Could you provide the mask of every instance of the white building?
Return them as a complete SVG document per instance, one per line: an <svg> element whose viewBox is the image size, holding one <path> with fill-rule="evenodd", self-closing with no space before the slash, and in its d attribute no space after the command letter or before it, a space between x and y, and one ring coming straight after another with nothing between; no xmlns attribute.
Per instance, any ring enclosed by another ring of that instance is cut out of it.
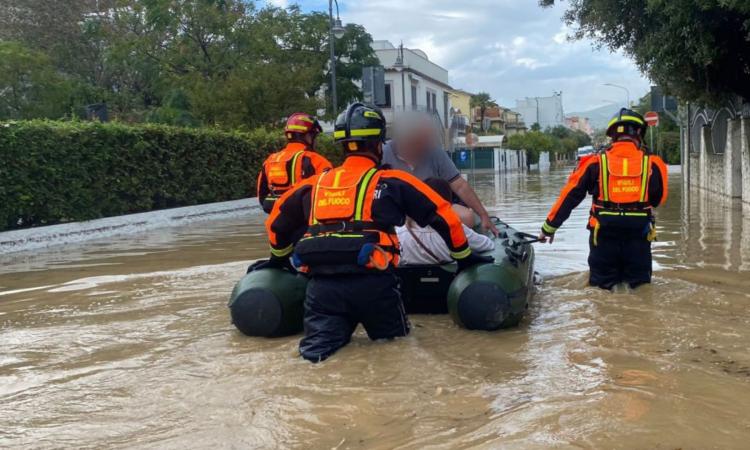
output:
<svg viewBox="0 0 750 450"><path fill-rule="evenodd" d="M449 127L451 105L450 100L451 89L447 70L429 60L428 56L421 50L394 46L391 42L384 40L373 41L372 46L381 64L385 70L385 89L386 103L382 108L388 122L393 123L397 118L400 111L424 111L433 114L436 122L445 130Z"/></svg>
<svg viewBox="0 0 750 450"><path fill-rule="evenodd" d="M527 97L523 99L516 100L516 106L514 109L523 116L525 124L530 128L534 123L538 123L542 130L565 125L565 120L562 103L562 92L555 92L552 96L546 97Z"/></svg>

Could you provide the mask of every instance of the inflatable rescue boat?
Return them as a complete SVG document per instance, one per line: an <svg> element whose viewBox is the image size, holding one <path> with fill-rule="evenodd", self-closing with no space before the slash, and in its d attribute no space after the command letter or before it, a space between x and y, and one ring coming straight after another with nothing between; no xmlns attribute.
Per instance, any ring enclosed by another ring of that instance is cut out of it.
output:
<svg viewBox="0 0 750 450"><path fill-rule="evenodd" d="M522 318L533 292L534 262L534 251L531 244L536 241L535 237L518 231L499 220L495 221L501 233L495 239L495 249L487 254L494 257L494 262L476 265L457 274L457 264L398 267L395 272L401 279L402 295L407 314L450 314L456 324L467 329L491 331L516 326ZM250 336L275 337L292 335L301 332L303 325L303 307L307 280L305 276L275 269L249 271L235 286L228 304L233 324L243 333Z"/></svg>

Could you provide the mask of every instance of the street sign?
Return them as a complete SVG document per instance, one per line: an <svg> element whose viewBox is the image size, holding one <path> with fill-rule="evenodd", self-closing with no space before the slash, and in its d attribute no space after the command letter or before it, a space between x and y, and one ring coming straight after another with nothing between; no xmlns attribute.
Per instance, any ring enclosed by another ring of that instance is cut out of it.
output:
<svg viewBox="0 0 750 450"><path fill-rule="evenodd" d="M373 104L377 106L385 106L386 102L385 84L384 77L384 68L381 66L368 66L362 68L362 86L363 98L366 103Z"/></svg>
<svg viewBox="0 0 750 450"><path fill-rule="evenodd" d="M660 113L664 112L671 113L677 112L677 101L675 97L669 96L665 96L661 88L657 86L651 86L651 108L652 110Z"/></svg>
<svg viewBox="0 0 750 450"><path fill-rule="evenodd" d="M653 127L658 126L659 122L659 115L658 113L653 111L648 111L644 116L645 119L648 125L648 126Z"/></svg>

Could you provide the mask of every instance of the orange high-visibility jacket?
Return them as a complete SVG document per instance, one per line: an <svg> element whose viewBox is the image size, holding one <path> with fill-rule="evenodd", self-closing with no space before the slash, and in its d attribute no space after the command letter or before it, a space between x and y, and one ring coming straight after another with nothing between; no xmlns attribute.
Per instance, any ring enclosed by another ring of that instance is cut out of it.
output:
<svg viewBox="0 0 750 450"><path fill-rule="evenodd" d="M648 154L629 141L614 142L605 152L590 158L583 159L570 177L559 198L550 211L542 229L545 233L552 235L567 220L574 208L590 193L593 197L591 216L587 227L592 230L597 229L602 220L627 228L628 224L638 218L651 218L651 208L660 206L665 202L668 194L666 165L660 157Z"/></svg>
<svg viewBox="0 0 750 450"><path fill-rule="evenodd" d="M386 269L398 264L399 244L394 227L403 225L407 215L421 226L431 226L443 237L455 259L465 258L471 253L460 219L452 210L451 205L421 181L406 172L377 168L373 160L364 156L350 155L341 166L302 182L283 195L277 202L266 223L272 254L278 257L289 256L295 249L296 257L314 273L344 273Z"/></svg>
<svg viewBox="0 0 750 450"><path fill-rule="evenodd" d="M278 152L271 154L265 161L258 176L257 185L257 193L258 199L265 212L270 213L276 200L298 182L332 168L332 164L323 156L307 148L305 144L298 142L290 142L285 148Z"/></svg>

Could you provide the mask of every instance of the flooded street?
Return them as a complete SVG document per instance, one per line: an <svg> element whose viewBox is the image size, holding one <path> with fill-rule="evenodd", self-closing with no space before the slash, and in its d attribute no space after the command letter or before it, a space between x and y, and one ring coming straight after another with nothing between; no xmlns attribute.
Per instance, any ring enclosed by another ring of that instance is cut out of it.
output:
<svg viewBox="0 0 750 450"><path fill-rule="evenodd" d="M360 329L351 345L323 364L311 365L297 357L297 337L270 340L244 337L231 326L225 302L250 261L268 254L260 217L212 222L3 257L0 277L0 448L366 448L389 449L450 448L539 448L544 447L706 449L748 448L750 431L750 214L737 204L703 194L683 195L680 173L672 173L669 204L658 212L659 241L654 249L657 270L653 284L636 290L611 293L587 287L587 206L582 205L560 231L554 245L537 246L537 268L544 280L520 328L496 333L471 332L457 328L447 316L412 316L413 334L392 343L371 343ZM475 177L477 189L494 214L523 231L536 232L569 173L567 168L541 173Z"/></svg>

